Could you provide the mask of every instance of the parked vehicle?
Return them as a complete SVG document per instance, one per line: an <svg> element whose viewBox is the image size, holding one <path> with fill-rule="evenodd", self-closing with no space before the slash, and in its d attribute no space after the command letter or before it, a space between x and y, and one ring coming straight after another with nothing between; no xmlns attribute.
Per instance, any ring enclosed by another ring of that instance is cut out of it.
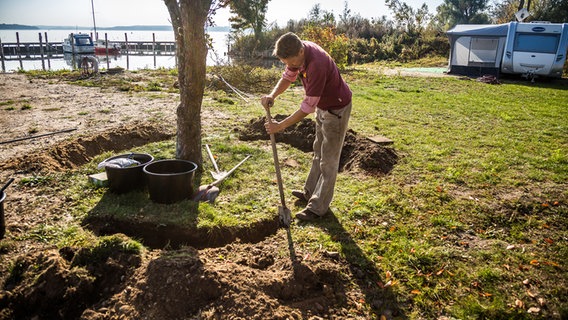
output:
<svg viewBox="0 0 568 320"><path fill-rule="evenodd" d="M562 77L563 66L566 61L566 56L568 48L568 23L531 22L527 23L521 22L511 22L506 24L494 25L457 25L447 32L451 46L448 69L448 73L459 74L471 76L481 76L487 74L498 76L502 74L518 74L525 77L532 78L539 76L558 78Z"/></svg>
<svg viewBox="0 0 568 320"><path fill-rule="evenodd" d="M561 78L568 48L568 23L560 24L545 23L543 22L523 23L511 22L509 26L506 45L501 67L501 73L521 74L528 77L543 76Z"/></svg>
<svg viewBox="0 0 568 320"><path fill-rule="evenodd" d="M75 34L71 33L65 40L64 38L63 47L63 51L67 53L83 54L84 53L95 53L95 46L92 39L90 35L86 34L80 34L82 33Z"/></svg>

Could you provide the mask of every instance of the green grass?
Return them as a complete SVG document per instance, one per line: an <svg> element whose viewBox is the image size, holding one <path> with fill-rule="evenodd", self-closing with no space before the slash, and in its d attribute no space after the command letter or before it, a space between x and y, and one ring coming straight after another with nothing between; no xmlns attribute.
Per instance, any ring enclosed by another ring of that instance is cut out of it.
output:
<svg viewBox="0 0 568 320"><path fill-rule="evenodd" d="M566 81L538 82L503 80L500 86L455 77L433 78L386 76L376 64L348 69L344 74L354 93L353 110L350 125L360 136L382 135L392 139L400 160L389 174L378 178L346 172L339 174L332 209L333 215L311 224L294 224L291 230L296 245L313 254L321 250L336 251L350 264L364 271L370 287L389 282L398 303L409 318L435 319L442 315L462 319L501 319L566 318L568 314L568 274L565 263L568 259L567 183L568 179L568 85ZM223 184L215 205L200 203L197 212L189 212L190 202L176 204L184 215L170 215L170 206L152 204L141 194L105 196L104 189L96 189L86 183L85 174L95 171L94 166L110 154L102 155L67 178L71 186L67 198L76 203L75 217L79 219L98 210L109 211L114 206L132 206L139 210L155 212L168 223L193 223L198 226L246 224L275 215L279 199L269 141L241 142L234 130L265 114L257 101L245 102L232 93L212 90L206 92L203 109L226 114L203 134L203 142L211 145L220 167L227 170L250 153L252 157ZM282 166L285 191L301 188L311 163L311 155L280 143L278 149L281 161L296 159L298 167ZM290 114L302 99L302 91L290 90L277 99L273 113ZM158 159L174 157L175 142L170 141L141 146L135 150L152 154ZM204 176L195 184L211 182L208 171L213 169L204 150ZM49 227L32 233L50 240L54 233ZM527 314L528 307L540 307L538 315ZM517 299L525 303L523 310L514 306ZM302 208L290 203L293 212ZM170 72L159 75L173 77ZM529 278L531 285L522 283ZM367 308L373 301L365 301Z"/></svg>

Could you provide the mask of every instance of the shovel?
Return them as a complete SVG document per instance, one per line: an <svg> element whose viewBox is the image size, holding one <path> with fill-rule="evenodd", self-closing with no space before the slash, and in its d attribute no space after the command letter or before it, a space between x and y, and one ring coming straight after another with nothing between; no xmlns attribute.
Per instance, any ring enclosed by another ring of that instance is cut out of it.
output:
<svg viewBox="0 0 568 320"><path fill-rule="evenodd" d="M213 179L217 180L222 179L226 174L227 176L227 172L223 171L220 171L212 153L207 143L206 145L206 149L209 157L215 169L215 172L211 171L210 172L213 178Z"/></svg>
<svg viewBox="0 0 568 320"><path fill-rule="evenodd" d="M0 194L3 193L6 188L15 180L14 178L10 178L6 184L1 188L0 189Z"/></svg>
<svg viewBox="0 0 568 320"><path fill-rule="evenodd" d="M280 223L286 228L290 227L291 217L291 211L286 206L282 180L277 151L276 142L274 134L270 134L271 143L274 161L275 168L277 179L280 198L281 202L281 206L278 206L278 212ZM272 120L269 108L265 108L266 110L267 121L271 124Z"/></svg>
<svg viewBox="0 0 568 320"><path fill-rule="evenodd" d="M212 204L216 198L219 194L220 190L217 186L219 184L224 180L241 165L249 158L252 156L248 154L246 158L245 158L229 171L210 184L200 186L196 192L192 196L193 201L197 202L201 201L202 202L209 202Z"/></svg>

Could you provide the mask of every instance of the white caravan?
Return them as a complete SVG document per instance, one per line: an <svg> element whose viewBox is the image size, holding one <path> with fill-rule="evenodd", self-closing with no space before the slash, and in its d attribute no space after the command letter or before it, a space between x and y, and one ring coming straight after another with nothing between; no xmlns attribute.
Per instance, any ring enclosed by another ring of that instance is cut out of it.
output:
<svg viewBox="0 0 568 320"><path fill-rule="evenodd" d="M501 66L501 72L511 74L520 74L527 77L541 76L561 78L568 48L568 23L559 24L544 22L535 22L525 23L511 22L508 29L507 40Z"/></svg>
<svg viewBox="0 0 568 320"><path fill-rule="evenodd" d="M494 25L457 25L447 32L450 42L450 53L448 69L448 73L472 76L480 76L488 74L499 76L499 74L519 74L523 76L533 78L539 76L558 78L562 77L562 70L565 63L568 47L568 23L532 22L528 23L518 22L511 22L506 24Z"/></svg>

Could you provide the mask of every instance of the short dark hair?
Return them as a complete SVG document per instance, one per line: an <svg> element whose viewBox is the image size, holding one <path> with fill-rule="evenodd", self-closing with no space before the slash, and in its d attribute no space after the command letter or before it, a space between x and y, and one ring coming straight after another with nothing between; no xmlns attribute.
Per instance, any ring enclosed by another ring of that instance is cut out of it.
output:
<svg viewBox="0 0 568 320"><path fill-rule="evenodd" d="M280 37L276 42L273 54L279 58L284 59L291 57L297 56L299 54L300 50L303 46L301 39L294 33L288 32Z"/></svg>

